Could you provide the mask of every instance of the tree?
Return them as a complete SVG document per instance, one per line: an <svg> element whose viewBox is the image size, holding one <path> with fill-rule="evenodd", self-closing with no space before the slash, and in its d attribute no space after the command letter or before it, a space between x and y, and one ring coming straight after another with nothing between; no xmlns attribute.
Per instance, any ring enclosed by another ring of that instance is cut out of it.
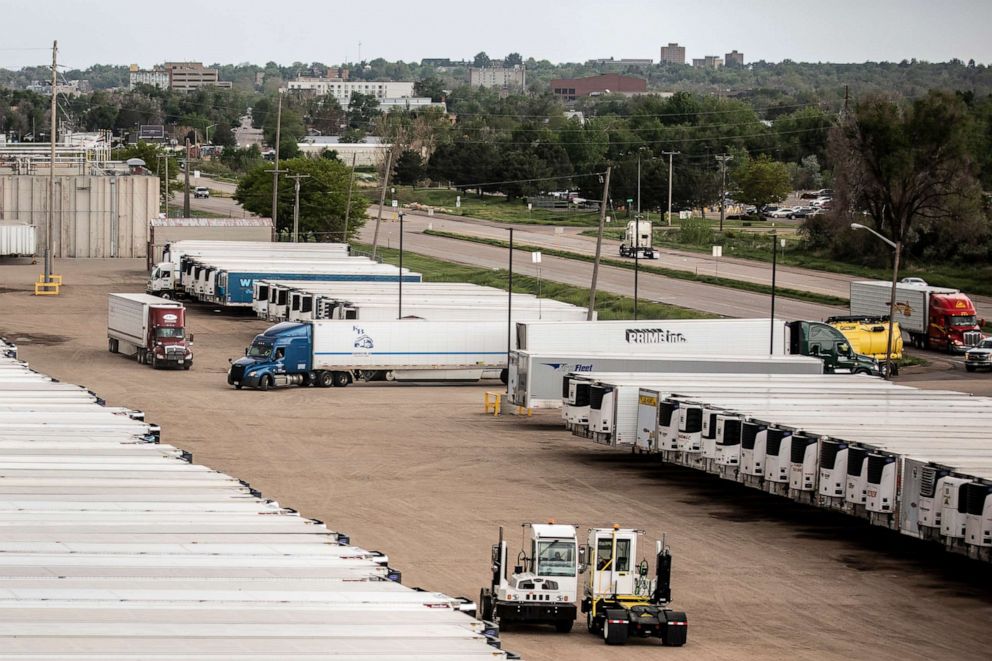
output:
<svg viewBox="0 0 992 661"><path fill-rule="evenodd" d="M366 135L364 130L357 128L347 128L338 138L339 143L360 143L364 142Z"/></svg>
<svg viewBox="0 0 992 661"><path fill-rule="evenodd" d="M505 57L504 62L505 66L510 67L523 64L523 58L518 52L514 52L509 54Z"/></svg>
<svg viewBox="0 0 992 661"><path fill-rule="evenodd" d="M439 78L435 76L431 76L414 83L414 94L419 97L430 97L433 102L440 102L445 96L444 82Z"/></svg>
<svg viewBox="0 0 992 661"><path fill-rule="evenodd" d="M378 99L372 94L366 94L355 92L351 96L348 108L348 113L349 127L357 129L368 130L374 118L381 114Z"/></svg>
<svg viewBox="0 0 992 661"><path fill-rule="evenodd" d="M299 153L298 144L307 133L300 112L292 106L292 98L284 98L282 107L281 120L281 127L279 133L279 159L288 159L295 158ZM264 115L263 126L265 142L274 147L276 139L276 125L279 114L274 102Z"/></svg>
<svg viewBox="0 0 992 661"><path fill-rule="evenodd" d="M964 100L949 93L933 92L911 104L901 104L884 97L870 97L857 104L854 112L831 134L830 145L835 175L835 215L855 211L866 211L876 229L896 241L905 242L919 221L946 221L974 214L980 205L980 191L972 171L972 160L969 150L971 123Z"/></svg>
<svg viewBox="0 0 992 661"><path fill-rule="evenodd" d="M477 68L484 68L490 66L492 62L490 58L483 50L474 56L473 62L473 66Z"/></svg>
<svg viewBox="0 0 992 661"><path fill-rule="evenodd" d="M785 199L792 190L789 170L783 163L771 160L768 156L762 155L755 159L746 160L739 165L733 176L733 180L740 191L737 195L737 201L746 204L754 205L760 209L762 206Z"/></svg>
<svg viewBox="0 0 992 661"><path fill-rule="evenodd" d="M228 124L223 122L219 122L210 138L213 144L225 147L234 147L236 144L236 140L233 132Z"/></svg>
<svg viewBox="0 0 992 661"><path fill-rule="evenodd" d="M314 232L321 241L341 241L350 180L350 169L338 160L298 158L281 162L280 167L288 170L288 174L307 174L311 177L302 181L300 191L300 232ZM271 217L272 207L272 174L266 171L271 166L261 165L249 172L240 182L233 197L246 209L258 215ZM284 176L279 178L278 207L279 229L290 230L293 222L294 185L292 180ZM363 195L352 195L348 237L354 235L365 222L365 214L368 203Z"/></svg>
<svg viewBox="0 0 992 661"><path fill-rule="evenodd" d="M404 150L396 160L393 172L392 180L397 184L404 185L415 185L425 176L425 169L423 161L419 153L412 150Z"/></svg>

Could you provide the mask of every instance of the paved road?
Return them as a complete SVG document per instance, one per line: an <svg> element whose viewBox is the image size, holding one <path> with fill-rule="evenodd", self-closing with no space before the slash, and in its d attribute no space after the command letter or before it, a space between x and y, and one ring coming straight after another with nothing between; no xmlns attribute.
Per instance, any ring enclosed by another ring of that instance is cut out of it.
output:
<svg viewBox="0 0 992 661"><path fill-rule="evenodd" d="M679 280L642 272L639 276L639 295L643 299L672 304L729 317L767 317L770 312L770 296L688 281ZM507 268L507 251L503 248L422 234L428 222L436 220L423 217L414 217L405 223L404 248L413 252L451 261L490 268ZM590 287L592 263L544 255L540 272L544 279L585 288ZM790 319L819 319L844 312L842 308L796 301L779 297L776 304L776 316ZM602 291L632 296L634 275L632 270L601 265L599 286ZM538 266L531 263L530 252L514 250L514 272L538 277ZM384 221L380 231L380 246L398 247L399 225L394 221ZM362 240L371 242L375 223L371 220L362 230Z"/></svg>
<svg viewBox="0 0 992 661"><path fill-rule="evenodd" d="M769 263L729 257L718 260L697 253L666 249L651 264L668 268L762 284L771 284L771 271ZM761 307L757 299L765 299L763 317L768 311L767 296L651 275L646 277L683 285L675 290L691 296L692 302L679 305L730 316L749 316L722 311L740 306L755 311ZM480 237L506 240L509 224L437 214L429 217L425 212L407 211L405 226L412 232L421 232L429 226L434 229ZM595 254L595 238L581 235L582 228L560 228L560 235L554 226L512 225L516 241L523 244L590 255ZM850 282L859 278L854 276L779 265L776 278L779 287L847 298ZM847 312L846 308L804 303L781 298L777 307L781 315L798 318L818 319ZM250 215L231 198L191 199L193 208L239 217ZM565 282L559 268L575 269L572 260L554 259L544 256L541 270L547 279ZM448 253L433 256L453 259L460 254L476 255L486 245L447 241ZM992 297L972 296L980 317L992 318ZM619 241L606 239L603 243L603 256L618 258ZM236 185L200 177L212 189L233 193ZM632 285L623 284L619 290L613 290L604 278L602 289L616 293L632 292ZM363 231L363 239L371 241L372 217ZM646 288L644 295L652 300L661 292ZM394 218L396 213L387 208L383 217ZM695 303L697 296L709 306L704 308ZM390 230L386 221L384 230L398 236L398 229ZM589 275L581 284L575 281L569 283L588 287ZM377 207L373 204L368 212L374 216ZM529 265L530 255L523 255ZM803 309L803 314L790 314ZM427 245L423 240L417 246Z"/></svg>

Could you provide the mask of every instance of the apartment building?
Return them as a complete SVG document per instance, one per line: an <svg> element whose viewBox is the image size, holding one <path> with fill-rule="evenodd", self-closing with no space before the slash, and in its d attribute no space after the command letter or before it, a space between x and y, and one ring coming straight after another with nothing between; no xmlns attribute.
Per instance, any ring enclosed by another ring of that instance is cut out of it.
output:
<svg viewBox="0 0 992 661"><path fill-rule="evenodd" d="M681 46L677 43L671 43L660 48L660 62L664 64L685 64L686 60L686 50L684 46Z"/></svg>

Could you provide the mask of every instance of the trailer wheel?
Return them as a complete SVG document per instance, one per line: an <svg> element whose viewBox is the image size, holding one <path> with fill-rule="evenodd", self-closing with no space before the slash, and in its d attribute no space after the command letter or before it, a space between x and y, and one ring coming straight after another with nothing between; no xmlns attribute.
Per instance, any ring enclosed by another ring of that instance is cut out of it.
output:
<svg viewBox="0 0 992 661"><path fill-rule="evenodd" d="M572 629L574 624L574 620L561 620L563 621L558 621L554 624L556 632L566 634L564 633L569 633Z"/></svg>
<svg viewBox="0 0 992 661"><path fill-rule="evenodd" d="M626 610L607 610L603 631L605 644L610 645L622 645L626 643L628 636L628 618Z"/></svg>
<svg viewBox="0 0 992 661"><path fill-rule="evenodd" d="M331 372L326 371L322 371L318 373L318 377L317 386L325 388L333 386L333 376Z"/></svg>
<svg viewBox="0 0 992 661"><path fill-rule="evenodd" d="M338 371L331 373L333 386L338 387L346 387L352 382L351 376L348 372Z"/></svg>
<svg viewBox="0 0 992 661"><path fill-rule="evenodd" d="M118 353L118 343L116 339L110 338L108 341L108 351L111 353Z"/></svg>

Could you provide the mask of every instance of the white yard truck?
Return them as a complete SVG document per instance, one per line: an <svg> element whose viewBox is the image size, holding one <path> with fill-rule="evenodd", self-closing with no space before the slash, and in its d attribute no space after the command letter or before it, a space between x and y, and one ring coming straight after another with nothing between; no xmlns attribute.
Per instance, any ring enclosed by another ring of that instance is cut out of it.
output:
<svg viewBox="0 0 992 661"><path fill-rule="evenodd" d="M559 633L568 633L572 629L577 612L579 554L575 526L550 523L546 524L523 524L529 535L526 547L520 550L511 572L508 563L508 547L500 527L499 542L492 547L492 574L490 587L481 589L479 608L481 620L494 622L504 629L515 623L552 625Z"/></svg>

